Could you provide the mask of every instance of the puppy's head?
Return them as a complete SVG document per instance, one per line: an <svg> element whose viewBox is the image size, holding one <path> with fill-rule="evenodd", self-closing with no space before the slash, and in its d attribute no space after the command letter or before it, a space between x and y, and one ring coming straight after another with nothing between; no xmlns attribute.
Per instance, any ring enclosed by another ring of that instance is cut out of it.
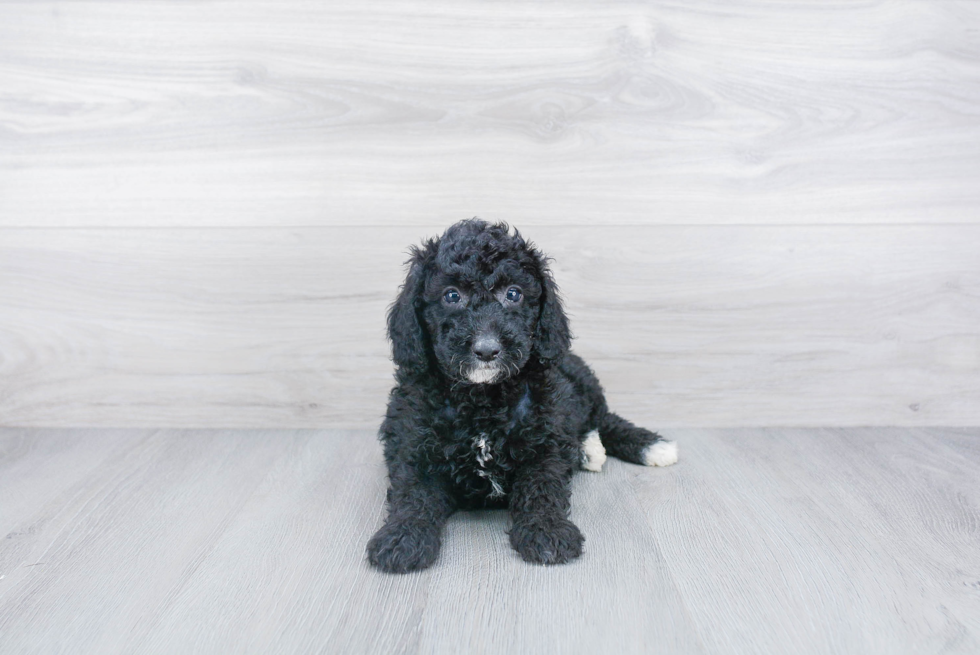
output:
<svg viewBox="0 0 980 655"><path fill-rule="evenodd" d="M534 358L545 365L558 361L568 349L570 340L568 324L544 256L503 223L491 224L472 218L453 225L441 236L412 249L408 277L388 315L388 333L393 345L393 359L400 369L417 375L437 368L454 383L477 384L496 384L516 375Z"/></svg>

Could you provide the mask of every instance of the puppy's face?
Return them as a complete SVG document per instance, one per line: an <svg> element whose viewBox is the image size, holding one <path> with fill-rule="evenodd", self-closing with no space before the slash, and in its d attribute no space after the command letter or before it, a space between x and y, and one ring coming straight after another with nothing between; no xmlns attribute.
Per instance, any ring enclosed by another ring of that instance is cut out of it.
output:
<svg viewBox="0 0 980 655"><path fill-rule="evenodd" d="M393 346L393 358L400 371L415 376L431 374L434 366L455 383L496 384L516 375L533 357L545 367L559 361L568 348L570 339L567 321L544 257L504 223L490 224L478 219L468 219L453 225L441 236L413 249L407 279L388 315L388 334Z"/></svg>
<svg viewBox="0 0 980 655"><path fill-rule="evenodd" d="M540 312L539 301L543 287L532 273L522 269L515 259L505 257L496 261L480 258L487 265L473 266L473 262L448 262L446 268L438 267L427 279L423 293L424 307L422 314L436 360L444 375L454 380L477 384L494 384L518 373L531 356L535 326Z"/></svg>

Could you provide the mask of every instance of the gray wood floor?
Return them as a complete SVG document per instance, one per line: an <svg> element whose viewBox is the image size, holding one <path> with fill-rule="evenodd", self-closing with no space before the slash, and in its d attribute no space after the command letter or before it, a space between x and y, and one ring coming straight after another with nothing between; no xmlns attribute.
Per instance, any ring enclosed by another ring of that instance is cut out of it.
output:
<svg viewBox="0 0 980 655"><path fill-rule="evenodd" d="M681 462L667 469L643 469L611 459L603 473L577 475L572 516L587 535L586 554L572 565L546 569L523 564L507 546L505 512L461 513L450 520L440 561L429 571L402 577L379 574L365 565L364 544L383 517L384 473L379 445L369 430L1 430L0 442L0 653L307 653L634 653L977 653L980 644L980 428L863 429L690 429L670 431L681 445Z"/></svg>

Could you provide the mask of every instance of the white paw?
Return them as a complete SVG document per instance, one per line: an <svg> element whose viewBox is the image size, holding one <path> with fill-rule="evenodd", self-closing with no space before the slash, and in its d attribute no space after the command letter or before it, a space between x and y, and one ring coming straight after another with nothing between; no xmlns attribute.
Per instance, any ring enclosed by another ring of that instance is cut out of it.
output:
<svg viewBox="0 0 980 655"><path fill-rule="evenodd" d="M674 464L678 461L678 448L676 442L661 440L650 445L643 451L643 459L646 465L651 466L668 466Z"/></svg>
<svg viewBox="0 0 980 655"><path fill-rule="evenodd" d="M582 468L589 471L600 472L606 460L606 454L605 449L601 442L598 432L594 430L587 435L585 440L582 445Z"/></svg>

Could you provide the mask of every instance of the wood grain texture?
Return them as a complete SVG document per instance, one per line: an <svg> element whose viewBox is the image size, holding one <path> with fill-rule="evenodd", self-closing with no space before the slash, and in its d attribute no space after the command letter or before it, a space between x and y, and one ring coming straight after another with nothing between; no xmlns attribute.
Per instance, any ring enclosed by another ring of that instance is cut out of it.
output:
<svg viewBox="0 0 980 655"><path fill-rule="evenodd" d="M523 224L974 223L978 220L980 155L980 5L970 0L810 1L559 2L271 2L0 2L0 226L247 226L430 225L476 214Z"/></svg>
<svg viewBox="0 0 980 655"><path fill-rule="evenodd" d="M656 427L703 425L911 425L980 424L980 226L896 226L535 228L523 232L551 255L577 338L573 347L596 369L615 410ZM383 414L392 369L384 336L384 313L401 283L406 247L440 228L335 228L208 230L6 230L0 259L0 425L174 427L377 427Z"/></svg>
<svg viewBox="0 0 980 655"><path fill-rule="evenodd" d="M704 575L675 575L680 594L698 609L694 619L709 651L753 652L928 653L969 652L980 649L980 597L974 577L980 569L977 476L980 471L980 443L975 430L950 449L945 443L952 430L934 429L913 430L831 429L818 431L772 430L723 431L706 436L684 433L685 462L698 473L668 478L667 485L649 476L636 476L641 496L654 495L660 502L646 507L652 525L676 527L659 533L661 549L672 570L697 571L710 561L718 565ZM738 626L733 630L715 630L718 625ZM782 620L788 614L801 620Z"/></svg>
<svg viewBox="0 0 980 655"><path fill-rule="evenodd" d="M526 565L508 548L505 512L459 513L448 524L442 553L433 570L405 576L383 575L368 568L363 546L383 518L384 471L380 446L370 431L0 430L0 514L6 538L0 540L0 651L59 653L498 653L531 652L837 653L888 654L975 653L980 647L980 491L980 430L940 428L671 430L681 447L681 462L667 469L641 468L611 459L601 474L580 473L574 480L573 517L587 537L584 557L571 565L549 568ZM41 489L48 497L32 505L6 503Z"/></svg>

